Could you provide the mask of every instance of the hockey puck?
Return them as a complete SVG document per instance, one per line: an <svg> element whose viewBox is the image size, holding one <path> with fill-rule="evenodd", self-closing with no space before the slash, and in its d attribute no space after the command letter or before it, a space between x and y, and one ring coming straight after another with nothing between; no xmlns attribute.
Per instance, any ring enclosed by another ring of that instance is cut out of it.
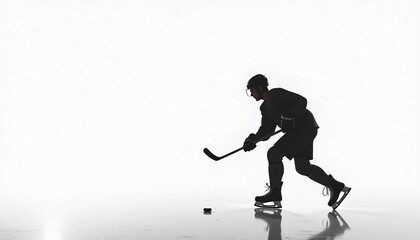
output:
<svg viewBox="0 0 420 240"><path fill-rule="evenodd" d="M211 213L212 211L212 209L210 208L205 208L203 209L204 213Z"/></svg>

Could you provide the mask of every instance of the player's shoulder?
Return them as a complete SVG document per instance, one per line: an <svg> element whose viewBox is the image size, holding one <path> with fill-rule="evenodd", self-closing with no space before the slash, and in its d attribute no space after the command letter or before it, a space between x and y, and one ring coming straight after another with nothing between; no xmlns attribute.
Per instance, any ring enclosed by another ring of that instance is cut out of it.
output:
<svg viewBox="0 0 420 240"><path fill-rule="evenodd" d="M269 94L271 95L272 94L279 94L283 93L288 92L288 91L282 88L273 88L269 90Z"/></svg>
<svg viewBox="0 0 420 240"><path fill-rule="evenodd" d="M287 92L290 92L282 88L273 88L269 90L269 95L268 93L269 99L277 98L276 97L289 93Z"/></svg>

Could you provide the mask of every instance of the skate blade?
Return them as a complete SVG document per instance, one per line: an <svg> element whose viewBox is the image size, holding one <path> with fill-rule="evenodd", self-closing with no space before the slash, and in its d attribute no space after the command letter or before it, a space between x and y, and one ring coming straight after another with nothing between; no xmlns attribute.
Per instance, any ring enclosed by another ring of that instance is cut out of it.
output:
<svg viewBox="0 0 420 240"><path fill-rule="evenodd" d="M346 197L350 191L352 189L348 187L344 187L342 191L343 193L344 191L344 193L340 199L341 200L339 200L335 203L333 204L332 208L335 210L342 202Z"/></svg>
<svg viewBox="0 0 420 240"><path fill-rule="evenodd" d="M261 202L255 202L254 206L262 208L282 208L281 203L280 201L273 201L272 200L273 204L268 204Z"/></svg>

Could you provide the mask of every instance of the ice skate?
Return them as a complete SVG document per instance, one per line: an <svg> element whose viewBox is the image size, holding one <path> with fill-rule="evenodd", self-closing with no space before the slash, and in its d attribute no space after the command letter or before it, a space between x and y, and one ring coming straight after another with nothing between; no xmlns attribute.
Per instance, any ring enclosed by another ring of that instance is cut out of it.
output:
<svg viewBox="0 0 420 240"><path fill-rule="evenodd" d="M337 181L330 175L329 175L331 179L331 182L329 187L325 187L324 190L325 191L324 196L330 195L330 199L329 200L328 205L335 209L339 206L348 194L350 192L351 188L345 186L344 183ZM341 192L343 192L343 194L339 200L338 199Z"/></svg>
<svg viewBox="0 0 420 240"><path fill-rule="evenodd" d="M266 191L269 191L264 195L255 197L255 202L254 206L258 207L267 208L282 208L281 203L282 198L281 193L281 188L282 182L280 186L281 187L272 187L268 185L268 182L266 185Z"/></svg>

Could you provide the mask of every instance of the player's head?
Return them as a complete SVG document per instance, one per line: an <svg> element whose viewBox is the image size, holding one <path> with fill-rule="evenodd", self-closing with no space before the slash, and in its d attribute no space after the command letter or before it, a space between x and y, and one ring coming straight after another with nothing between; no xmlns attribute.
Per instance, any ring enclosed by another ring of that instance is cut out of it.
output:
<svg viewBox="0 0 420 240"><path fill-rule="evenodd" d="M247 90L246 88L247 94L248 96L252 96L253 97L258 101L262 99L262 97L263 93L268 91L268 82L267 78L263 75L262 74L258 74L249 79L249 80L247 84Z"/></svg>

